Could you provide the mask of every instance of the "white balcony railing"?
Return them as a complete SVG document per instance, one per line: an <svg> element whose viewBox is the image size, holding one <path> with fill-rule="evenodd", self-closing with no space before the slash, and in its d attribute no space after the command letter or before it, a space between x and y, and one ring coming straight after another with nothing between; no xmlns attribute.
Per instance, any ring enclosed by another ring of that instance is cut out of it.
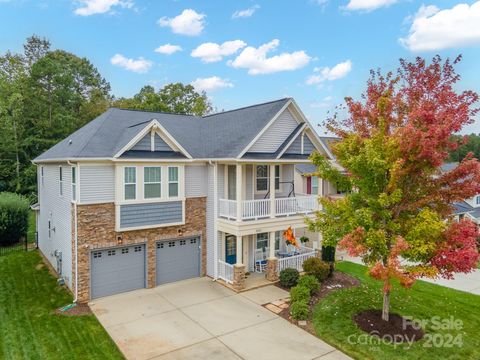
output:
<svg viewBox="0 0 480 360"><path fill-rule="evenodd" d="M287 268L292 268L296 269L300 272L304 271L303 270L303 262L309 258L317 256L315 250L310 248L302 247L299 251L298 250L299 254L278 259L278 273L283 270Z"/></svg>
<svg viewBox="0 0 480 360"><path fill-rule="evenodd" d="M303 196L300 196L284 198L275 198L275 216L286 216L310 213L319 209L318 199L317 195L307 195ZM271 199L257 199L255 200L243 200L241 206L241 215L240 220L248 220L266 218L271 216ZM237 220L237 200L219 199L219 216L226 219Z"/></svg>
<svg viewBox="0 0 480 360"><path fill-rule="evenodd" d="M218 260L218 277L226 282L230 284L233 283L233 276L234 274L233 265L227 263L221 260Z"/></svg>

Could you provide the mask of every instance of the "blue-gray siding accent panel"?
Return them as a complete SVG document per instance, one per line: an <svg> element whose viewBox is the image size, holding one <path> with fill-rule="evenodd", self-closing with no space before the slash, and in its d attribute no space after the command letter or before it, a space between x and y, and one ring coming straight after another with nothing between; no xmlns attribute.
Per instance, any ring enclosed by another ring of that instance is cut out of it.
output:
<svg viewBox="0 0 480 360"><path fill-rule="evenodd" d="M157 134L155 134L155 151L175 151Z"/></svg>
<svg viewBox="0 0 480 360"><path fill-rule="evenodd" d="M149 131L145 136L132 147L131 150L146 151L151 151L151 135Z"/></svg>
<svg viewBox="0 0 480 360"><path fill-rule="evenodd" d="M149 203L142 204L120 205L120 227L125 228L143 226L168 224L169 223L177 223L182 222L183 218L182 210L183 211L182 201L173 201L169 202Z"/></svg>
<svg viewBox="0 0 480 360"><path fill-rule="evenodd" d="M156 284L159 285L172 282L200 276L200 237L193 237L195 238L181 239L175 240L175 239L159 242L156 245Z"/></svg>
<svg viewBox="0 0 480 360"><path fill-rule="evenodd" d="M304 154L309 154L313 153L314 149L315 151L316 149L314 145L311 141L307 135L305 135L304 140Z"/></svg>
<svg viewBox="0 0 480 360"><path fill-rule="evenodd" d="M289 147L286 151L285 153L288 154L301 154L301 135L299 135Z"/></svg>
<svg viewBox="0 0 480 360"><path fill-rule="evenodd" d="M144 288L146 284L145 267L145 245L135 245L109 249L91 251L91 299L115 294L128 291Z"/></svg>

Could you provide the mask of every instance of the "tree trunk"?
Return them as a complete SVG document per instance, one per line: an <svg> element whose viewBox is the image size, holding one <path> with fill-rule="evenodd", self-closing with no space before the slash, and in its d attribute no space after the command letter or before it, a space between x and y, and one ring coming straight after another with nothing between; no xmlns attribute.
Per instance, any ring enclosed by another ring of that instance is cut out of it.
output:
<svg viewBox="0 0 480 360"><path fill-rule="evenodd" d="M385 290L387 291L384 291L383 303L382 316L382 320L389 322L389 315L390 297L390 290Z"/></svg>

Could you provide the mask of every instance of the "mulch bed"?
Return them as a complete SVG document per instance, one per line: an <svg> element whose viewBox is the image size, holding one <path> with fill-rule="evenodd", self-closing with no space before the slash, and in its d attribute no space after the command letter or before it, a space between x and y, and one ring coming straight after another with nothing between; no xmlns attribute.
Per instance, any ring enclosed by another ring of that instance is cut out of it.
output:
<svg viewBox="0 0 480 360"><path fill-rule="evenodd" d="M397 343L418 341L423 338L424 334L423 330L413 326L400 315L392 313L389 314L389 322L382 320L382 311L373 309L369 310L363 311L353 316L353 320L357 323L358 327L370 335L374 336Z"/></svg>
<svg viewBox="0 0 480 360"><path fill-rule="evenodd" d="M66 316L78 316L89 315L93 313L87 304L77 304L77 305L67 310L63 311L62 312L59 308L55 310L55 314Z"/></svg>
<svg viewBox="0 0 480 360"><path fill-rule="evenodd" d="M321 284L319 291L312 296L309 305L311 314L316 304L330 293L337 290L344 289L360 285L360 281L353 277L342 272L334 271L331 277L330 277ZM284 318L292 323L297 325L297 321L291 318L290 312L290 308L286 308L278 314ZM316 333L312 323L311 319L308 319L305 326L301 326L303 329L316 336ZM277 286L287 291L291 289L283 288L277 282Z"/></svg>

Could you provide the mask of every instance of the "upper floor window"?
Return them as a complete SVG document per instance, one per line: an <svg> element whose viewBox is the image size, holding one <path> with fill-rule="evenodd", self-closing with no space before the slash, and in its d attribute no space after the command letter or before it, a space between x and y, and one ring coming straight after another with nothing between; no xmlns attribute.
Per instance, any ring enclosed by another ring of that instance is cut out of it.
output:
<svg viewBox="0 0 480 360"><path fill-rule="evenodd" d="M477 195L476 198L476 205L480 205L480 195Z"/></svg>
<svg viewBox="0 0 480 360"><path fill-rule="evenodd" d="M59 195L62 196L63 196L63 170L62 166L59 166Z"/></svg>
<svg viewBox="0 0 480 360"><path fill-rule="evenodd" d="M161 198L161 167L144 167L144 199L155 198Z"/></svg>
<svg viewBox="0 0 480 360"><path fill-rule="evenodd" d="M179 187L178 180L179 182L178 171L178 167L169 167L168 170L168 185L169 197L178 197L178 193L179 193L178 189Z"/></svg>
<svg viewBox="0 0 480 360"><path fill-rule="evenodd" d="M72 194L72 200L75 201L76 201L76 180L77 176L76 172L76 168L74 165L71 169L71 176Z"/></svg>
<svg viewBox="0 0 480 360"><path fill-rule="evenodd" d="M317 195L318 193L318 177L314 176L311 179L311 193Z"/></svg>
<svg viewBox="0 0 480 360"><path fill-rule="evenodd" d="M125 167L124 170L124 196L125 200L132 200L136 199L136 168L134 167Z"/></svg>
<svg viewBox="0 0 480 360"><path fill-rule="evenodd" d="M257 165L256 170L256 190L259 191L267 191L269 186L269 166L267 165ZM275 189L278 190L280 186L280 166L276 164L275 169Z"/></svg>
<svg viewBox="0 0 480 360"><path fill-rule="evenodd" d="M44 168L42 165L40 168L41 184L43 187L44 183Z"/></svg>

